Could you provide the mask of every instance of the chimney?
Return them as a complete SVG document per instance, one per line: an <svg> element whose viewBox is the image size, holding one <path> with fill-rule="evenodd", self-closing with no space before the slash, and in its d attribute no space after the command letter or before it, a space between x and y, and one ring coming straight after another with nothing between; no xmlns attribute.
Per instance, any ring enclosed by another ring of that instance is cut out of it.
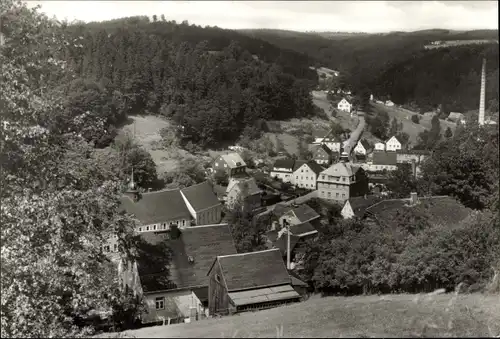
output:
<svg viewBox="0 0 500 339"><path fill-rule="evenodd" d="M485 115L485 95L486 75L486 60L484 57L482 62L481 81L480 99L479 112L479 125L484 125Z"/></svg>
<svg viewBox="0 0 500 339"><path fill-rule="evenodd" d="M416 204L418 200L417 193L415 192L411 192L410 195L410 201L411 205L415 205Z"/></svg>

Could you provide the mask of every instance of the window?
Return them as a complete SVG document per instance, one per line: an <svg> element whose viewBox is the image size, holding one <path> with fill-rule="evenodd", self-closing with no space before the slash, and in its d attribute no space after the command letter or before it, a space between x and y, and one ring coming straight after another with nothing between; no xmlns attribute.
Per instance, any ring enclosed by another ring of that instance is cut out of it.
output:
<svg viewBox="0 0 500 339"><path fill-rule="evenodd" d="M149 226L146 226L146 231L149 231Z"/></svg>
<svg viewBox="0 0 500 339"><path fill-rule="evenodd" d="M215 166L217 167L218 166L218 162L215 162Z"/></svg>
<svg viewBox="0 0 500 339"><path fill-rule="evenodd" d="M336 196L337 197L339 197L339 193L337 191Z"/></svg>
<svg viewBox="0 0 500 339"><path fill-rule="evenodd" d="M343 198L345 198L345 194L343 192L342 197Z"/></svg>
<svg viewBox="0 0 500 339"><path fill-rule="evenodd" d="M185 226L185 220L182 220L182 226Z"/></svg>
<svg viewBox="0 0 500 339"><path fill-rule="evenodd" d="M303 171L305 170L301 169L301 173L305 172Z"/></svg>
<svg viewBox="0 0 500 339"><path fill-rule="evenodd" d="M331 197L331 192L328 192L328 197Z"/></svg>
<svg viewBox="0 0 500 339"><path fill-rule="evenodd" d="M117 252L118 250L118 245L115 243L113 247L114 252Z"/></svg>
<svg viewBox="0 0 500 339"><path fill-rule="evenodd" d="M139 227L138 230L140 232L142 232L142 227Z"/></svg>
<svg viewBox="0 0 500 339"><path fill-rule="evenodd" d="M106 253L110 252L110 247L111 246L107 245L105 246L104 247L104 252Z"/></svg>
<svg viewBox="0 0 500 339"><path fill-rule="evenodd" d="M157 224L153 225L153 230L156 230L156 225Z"/></svg>
<svg viewBox="0 0 500 339"><path fill-rule="evenodd" d="M159 310L163 310L165 307L165 298L163 297L158 297L155 299L156 309Z"/></svg>
<svg viewBox="0 0 500 339"><path fill-rule="evenodd" d="M163 229L166 229L166 223L163 223Z"/></svg>
<svg viewBox="0 0 500 339"><path fill-rule="evenodd" d="M296 176L296 179L298 179L298 176Z"/></svg>
<svg viewBox="0 0 500 339"><path fill-rule="evenodd" d="M342 181L345 182L346 180L346 178L344 177L342 177Z"/></svg>
<svg viewBox="0 0 500 339"><path fill-rule="evenodd" d="M322 175L322 179L324 180L325 179L325 175Z"/></svg>

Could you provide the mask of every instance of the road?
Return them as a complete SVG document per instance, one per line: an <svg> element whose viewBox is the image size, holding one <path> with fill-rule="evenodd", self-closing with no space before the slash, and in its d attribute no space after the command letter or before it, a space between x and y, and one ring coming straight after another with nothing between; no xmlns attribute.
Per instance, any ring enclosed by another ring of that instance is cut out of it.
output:
<svg viewBox="0 0 500 339"><path fill-rule="evenodd" d="M359 122L356 128L351 134L344 148L344 151L350 156L353 150L356 146L362 134L365 127L365 121L363 113L360 112L358 115Z"/></svg>

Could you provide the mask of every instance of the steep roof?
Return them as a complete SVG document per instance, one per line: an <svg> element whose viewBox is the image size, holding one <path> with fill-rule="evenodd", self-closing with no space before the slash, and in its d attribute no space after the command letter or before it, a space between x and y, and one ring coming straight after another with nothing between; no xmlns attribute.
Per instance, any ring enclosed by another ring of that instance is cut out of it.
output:
<svg viewBox="0 0 500 339"><path fill-rule="evenodd" d="M324 144L320 144L322 145L319 145L314 148L313 148L312 152L316 153L319 149L321 149L327 153L328 155L332 155L333 151L326 145Z"/></svg>
<svg viewBox="0 0 500 339"><path fill-rule="evenodd" d="M219 256L217 258L221 267L228 292L249 289L253 289L261 287L268 287L286 284L291 284L291 279L287 271L280 252L278 249L272 249L256 252Z"/></svg>
<svg viewBox="0 0 500 339"><path fill-rule="evenodd" d="M292 170L293 170L294 166L295 160L291 158L283 158L281 159L277 159L274 164L273 167L274 168L286 168Z"/></svg>
<svg viewBox="0 0 500 339"><path fill-rule="evenodd" d="M428 217L431 224L450 226L456 225L461 221L467 218L470 214L471 210L465 207L452 197L446 196L435 196L431 197L418 197L419 203L414 206L408 206L410 201L409 199L396 199L384 200L369 207L366 210L367 215L376 216L377 220L382 220L388 224L391 224L398 212L407 208L415 209L417 211Z"/></svg>
<svg viewBox="0 0 500 339"><path fill-rule="evenodd" d="M148 192L142 193L141 198L135 203L129 196L121 196L121 207L128 213L133 214L143 225L165 222L173 219L190 218L191 216L178 188L171 190L164 190L153 192Z"/></svg>
<svg viewBox="0 0 500 339"><path fill-rule="evenodd" d="M373 153L373 164L376 165L397 165L397 153L395 152L377 151Z"/></svg>
<svg viewBox="0 0 500 339"><path fill-rule="evenodd" d="M285 213L290 214L294 214L302 223L308 221L313 220L320 217L320 215L313 209L308 205L306 204L302 204L292 208L292 209Z"/></svg>
<svg viewBox="0 0 500 339"><path fill-rule="evenodd" d="M366 139L361 139L359 142L363 147L365 150L369 150L370 149L370 145L369 145L368 141L364 140Z"/></svg>
<svg viewBox="0 0 500 339"><path fill-rule="evenodd" d="M386 143L391 140L393 139L397 141L398 143L402 144L396 136L393 136L387 140Z"/></svg>
<svg viewBox="0 0 500 339"><path fill-rule="evenodd" d="M218 255L236 254L236 250L229 226L228 224L214 225L191 227L181 230L181 236L177 239L169 239L166 232L156 234L153 232L142 233L141 237L149 243L154 245L162 241L166 242L171 251L172 258L169 273L170 275L167 280L168 273L161 273L164 268L158 267L148 276L141 275L141 281L145 292L149 292L179 288L185 288L207 286L208 282L206 275L214 259ZM194 262L189 262L189 255L193 258Z"/></svg>
<svg viewBox="0 0 500 339"><path fill-rule="evenodd" d="M219 205L220 203L216 195L215 195L212 187L208 181L182 189L181 192L194 209L196 212L201 211L208 208Z"/></svg>
<svg viewBox="0 0 500 339"><path fill-rule="evenodd" d="M348 201L350 205L353 212L355 216L360 217L364 215L366 209L371 206L375 204L376 202L380 201L380 197L373 195L369 195L365 197L358 197L350 198L346 203L346 205Z"/></svg>
<svg viewBox="0 0 500 339"><path fill-rule="evenodd" d="M334 164L325 170L321 172L322 174L334 176L351 176L355 174L359 169L359 166L352 165L351 163L347 162L339 162Z"/></svg>
<svg viewBox="0 0 500 339"><path fill-rule="evenodd" d="M223 154L221 156L228 165L230 168L234 168L242 166L246 166L246 164L238 153L234 152L231 152L233 153Z"/></svg>
<svg viewBox="0 0 500 339"><path fill-rule="evenodd" d="M227 193L229 193L236 185L240 191L241 192L244 188L246 186L248 194L247 196L249 196L262 193L256 182L255 178L231 178L227 187L226 192Z"/></svg>
<svg viewBox="0 0 500 339"><path fill-rule="evenodd" d="M294 172L303 165L307 163L307 161L303 160L296 160L293 168L293 172Z"/></svg>
<svg viewBox="0 0 500 339"><path fill-rule="evenodd" d="M275 240L273 244L274 248L279 249L281 257L286 256L287 252L287 236L283 236ZM292 234L290 236L290 249L292 253L293 251L300 239L300 237L296 235Z"/></svg>

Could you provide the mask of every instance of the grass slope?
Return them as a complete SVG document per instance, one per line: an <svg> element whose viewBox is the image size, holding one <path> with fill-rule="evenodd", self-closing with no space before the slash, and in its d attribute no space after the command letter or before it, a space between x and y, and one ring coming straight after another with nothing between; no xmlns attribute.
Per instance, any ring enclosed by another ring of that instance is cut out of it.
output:
<svg viewBox="0 0 500 339"><path fill-rule="evenodd" d="M193 323L153 327L120 333L120 337L165 338L182 337L272 337L292 337L381 337L438 336L496 336L500 334L500 296L477 295L402 295L372 296L312 298L305 302L277 308L214 319L208 319Z"/></svg>

